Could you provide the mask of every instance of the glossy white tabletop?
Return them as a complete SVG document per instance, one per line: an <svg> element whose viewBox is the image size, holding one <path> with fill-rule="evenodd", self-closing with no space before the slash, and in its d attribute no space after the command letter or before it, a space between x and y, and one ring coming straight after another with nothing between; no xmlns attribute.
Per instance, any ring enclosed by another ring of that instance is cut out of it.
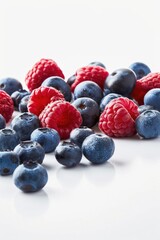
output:
<svg viewBox="0 0 160 240"><path fill-rule="evenodd" d="M115 153L107 163L99 166L93 166L84 157L78 167L71 169L64 168L55 160L54 153L46 154L43 165L47 168L49 176L48 182L44 189L34 194L25 194L15 187L12 180L12 176L0 177L0 239L9 240L36 240L67 240L86 240L90 239L95 240L160 240L160 139L148 140L142 140L136 136L132 138L115 139ZM35 62L43 58L51 58L57 62L67 78L71 76L79 67L84 66L93 61L100 61L105 64L109 72L122 67L127 67L135 61L141 61L145 63L155 72L159 71L160 51L159 10L157 6L158 1L137 1L132 2L126 0L100 1L89 0L73 1L30 0L26 1L15 0L11 1L6 0L3 4L0 0L0 77L14 77L20 80L26 88L24 80L26 74Z"/></svg>

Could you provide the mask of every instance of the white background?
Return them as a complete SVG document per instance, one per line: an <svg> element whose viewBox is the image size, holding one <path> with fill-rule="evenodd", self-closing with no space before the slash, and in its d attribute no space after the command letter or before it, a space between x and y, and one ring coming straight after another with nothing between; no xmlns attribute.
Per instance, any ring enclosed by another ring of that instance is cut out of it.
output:
<svg viewBox="0 0 160 240"><path fill-rule="evenodd" d="M160 234L160 146L160 140L141 140L136 137L131 139L115 139L116 152L108 163L100 166L91 166L84 157L81 165L74 169L65 169L56 162L53 153L45 156L44 165L48 169L49 181L45 188L40 192L33 194L25 194L19 191L14 185L11 177L0 177L0 238L6 240L33 239L62 240L66 239L119 240L160 240ZM30 0L26 1L14 0L0 0L0 77L15 77L23 83L25 88L24 79L27 72L40 58L51 58L57 62L67 78L73 74L77 68L84 66L93 61L100 61L105 64L107 69L110 73L117 68L126 67L136 61L141 61L147 64L154 73L160 70L160 32L159 25L160 19L159 15L158 0L144 1L136 0L132 1L122 0L103 1L83 0L79 1L63 0L56 1L46 0Z"/></svg>

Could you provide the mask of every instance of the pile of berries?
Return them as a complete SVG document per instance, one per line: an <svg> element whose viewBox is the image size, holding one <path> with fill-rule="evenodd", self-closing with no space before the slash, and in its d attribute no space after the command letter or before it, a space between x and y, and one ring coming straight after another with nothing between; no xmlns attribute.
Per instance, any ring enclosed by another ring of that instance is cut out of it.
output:
<svg viewBox="0 0 160 240"><path fill-rule="evenodd" d="M67 167L74 167L79 164L83 156L93 164L101 164L106 162L113 156L115 149L115 144L113 138L119 138L130 137L136 134L142 139L157 138L160 134L160 73L153 73L146 64L139 62L135 62L128 67L118 69L109 74L104 64L100 62L93 62L80 68L66 80L63 72L55 61L51 59L41 59L27 72L25 80L26 90L17 79L11 78L1 78L0 84L0 175L4 176L13 174L13 181L18 188L25 192L34 192L43 188L46 184L48 180L48 175L47 171L43 165L45 154L53 152L56 160L61 164ZM100 129L97 133L92 128L96 126ZM14 110L20 112L13 117Z"/></svg>

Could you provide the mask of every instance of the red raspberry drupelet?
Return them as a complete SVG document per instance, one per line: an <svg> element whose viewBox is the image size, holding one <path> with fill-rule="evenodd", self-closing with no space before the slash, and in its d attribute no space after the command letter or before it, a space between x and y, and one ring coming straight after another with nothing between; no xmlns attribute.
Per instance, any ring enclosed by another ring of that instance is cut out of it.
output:
<svg viewBox="0 0 160 240"><path fill-rule="evenodd" d="M11 118L14 110L14 106L12 98L4 91L2 90L0 90L0 114L5 118L6 122L10 122L9 121Z"/></svg>
<svg viewBox="0 0 160 240"><path fill-rule="evenodd" d="M100 116L99 123L99 129L107 135L111 137L128 137L133 135L136 134L135 124L135 120L138 116L139 114L138 110L138 106L131 100L125 97L120 97L110 101L106 106L104 110Z"/></svg>

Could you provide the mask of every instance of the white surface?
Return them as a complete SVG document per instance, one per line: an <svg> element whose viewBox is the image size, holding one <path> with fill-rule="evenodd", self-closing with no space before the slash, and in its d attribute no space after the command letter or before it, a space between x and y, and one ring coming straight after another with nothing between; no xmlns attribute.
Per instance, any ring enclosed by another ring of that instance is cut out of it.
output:
<svg viewBox="0 0 160 240"><path fill-rule="evenodd" d="M48 168L49 180L45 188L40 192L33 194L25 194L21 192L13 185L12 177L0 177L0 238L6 240L32 239L63 240L69 239L116 240L160 240L160 210L159 206L160 198L160 139L143 141L137 138L129 139L114 139L116 148L115 153L108 163L100 166L92 166L84 158L79 167L67 170L57 163L53 154L47 154L43 164ZM67 78L73 74L78 68L96 60L104 63L109 72L121 67L128 67L132 62L141 61L147 64L153 71L159 71L159 44L160 40L159 25L159 9L157 5L158 1L115 1L88 1L67 1L59 0L58 2L49 0L7 1L0 1L0 77L14 76L23 82L26 74L33 64L41 58L52 58L58 63Z"/></svg>

